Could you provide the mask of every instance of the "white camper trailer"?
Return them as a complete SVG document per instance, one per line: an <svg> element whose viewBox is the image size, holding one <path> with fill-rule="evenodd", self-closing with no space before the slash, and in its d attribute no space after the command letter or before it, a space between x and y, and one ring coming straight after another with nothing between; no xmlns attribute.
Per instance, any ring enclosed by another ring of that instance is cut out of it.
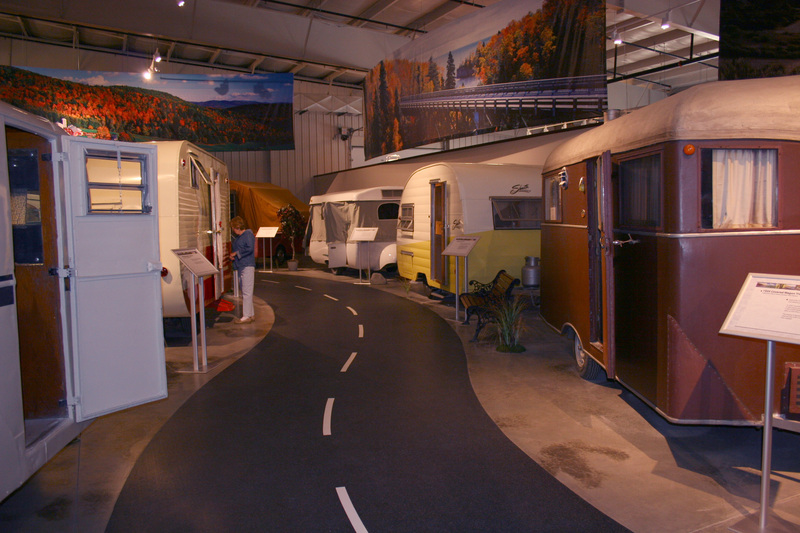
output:
<svg viewBox="0 0 800 533"><path fill-rule="evenodd" d="M516 278L522 267L526 256L539 256L541 225L543 217L541 193L542 192L541 166L504 164L436 163L416 170L409 178L403 191L397 235L398 271L402 277L412 280L424 279L430 286L456 294L462 291L455 286L455 261L442 253L454 237L476 235L479 239L467 258L469 278L484 282L490 282L501 268Z"/></svg>
<svg viewBox="0 0 800 533"><path fill-rule="evenodd" d="M403 188L398 186L378 187L313 196L309 202L311 212L306 234L308 245L308 254L316 263L325 264L335 272L339 272L348 267L363 270L380 270L397 264L396 245L396 232L400 199ZM354 230L359 228L377 228L377 233L373 241L354 241Z"/></svg>
<svg viewBox="0 0 800 533"><path fill-rule="evenodd" d="M33 473L80 433L93 417L165 397L167 392L162 322L158 239L157 152L155 146L69 137L58 126L0 102L0 254L0 501L24 483Z"/></svg>
<svg viewBox="0 0 800 533"><path fill-rule="evenodd" d="M159 222L161 261L165 268L162 279L162 293L164 318L190 317L189 301L191 274L184 269L172 249L198 249L221 273L204 280L203 296L204 304L198 303L197 310L219 299L227 289L232 288L229 256L230 248L229 214L230 210L228 171L225 163L202 149L186 141L161 141L153 143L158 147Z"/></svg>

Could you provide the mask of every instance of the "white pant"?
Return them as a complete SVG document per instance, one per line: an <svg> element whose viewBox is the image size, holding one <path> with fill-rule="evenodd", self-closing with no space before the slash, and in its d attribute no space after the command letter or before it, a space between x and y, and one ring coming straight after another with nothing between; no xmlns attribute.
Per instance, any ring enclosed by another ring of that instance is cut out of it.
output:
<svg viewBox="0 0 800 533"><path fill-rule="evenodd" d="M251 266L249 267L244 267L239 273L243 303L242 318L248 318L254 316L253 291L254 293L254 276L255 268Z"/></svg>

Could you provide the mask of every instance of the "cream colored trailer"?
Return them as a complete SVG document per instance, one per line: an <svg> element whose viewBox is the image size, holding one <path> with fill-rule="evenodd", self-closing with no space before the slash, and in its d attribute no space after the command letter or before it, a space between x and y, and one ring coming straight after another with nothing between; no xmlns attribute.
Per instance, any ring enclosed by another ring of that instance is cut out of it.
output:
<svg viewBox="0 0 800 533"><path fill-rule="evenodd" d="M189 317L189 286L192 277L171 250L182 248L198 249L221 273L204 280L204 304L209 305L221 297L224 292L231 287L230 262L228 258L231 243L230 239L229 218L230 209L228 168L225 163L197 146L185 141L162 141L153 143L158 147L159 223L161 260L166 270L162 272L162 297L165 318Z"/></svg>
<svg viewBox="0 0 800 533"><path fill-rule="evenodd" d="M478 236L479 240L467 258L469 278L488 283L501 268L515 277L519 277L526 256L540 256L540 228L543 217L541 193L542 189L541 167L530 165L454 163L436 163L419 169L412 173L403 190L397 234L398 272L402 277L413 280L424 279L428 285L456 294L464 289L455 287L455 259L441 254L453 238L461 236Z"/></svg>
<svg viewBox="0 0 800 533"><path fill-rule="evenodd" d="M310 200L311 213L307 230L308 242L308 254L316 263L327 264L335 273L345 268L380 270L397 264L396 240L396 231L400 198L404 189L400 186L386 186L339 192L322 195L312 196ZM352 239L353 233L358 228L377 228L377 233L374 240L358 242Z"/></svg>

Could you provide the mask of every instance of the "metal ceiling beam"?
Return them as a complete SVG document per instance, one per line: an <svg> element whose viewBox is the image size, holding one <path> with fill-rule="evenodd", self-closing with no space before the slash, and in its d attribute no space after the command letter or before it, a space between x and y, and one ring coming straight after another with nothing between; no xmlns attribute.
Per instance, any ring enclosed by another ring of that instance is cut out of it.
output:
<svg viewBox="0 0 800 533"><path fill-rule="evenodd" d="M350 21L348 24L356 27L361 27L366 24L365 20L370 19L378 15L385 10L395 4L398 0L378 0L371 5L359 14L362 19Z"/></svg>
<svg viewBox="0 0 800 533"><path fill-rule="evenodd" d="M412 27L403 26L371 19L367 19L358 16L327 10L305 6L279 0L261 0L260 5L267 4L273 4L302 9L307 9L314 12L340 17L345 19L363 21L367 23L375 24L390 28L394 28L402 31L406 31L418 33L426 33L425 31L416 29Z"/></svg>

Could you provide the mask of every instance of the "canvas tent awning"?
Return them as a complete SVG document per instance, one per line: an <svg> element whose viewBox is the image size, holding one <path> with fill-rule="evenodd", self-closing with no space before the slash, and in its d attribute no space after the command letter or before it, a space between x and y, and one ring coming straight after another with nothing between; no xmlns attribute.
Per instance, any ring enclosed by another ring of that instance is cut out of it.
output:
<svg viewBox="0 0 800 533"><path fill-rule="evenodd" d="M250 229L256 232L261 227L279 227L280 223L277 214L278 210L288 204L293 204L308 221L309 211L309 206L287 189L270 183L236 181L230 180L230 190L236 194L238 213L245 221Z"/></svg>

